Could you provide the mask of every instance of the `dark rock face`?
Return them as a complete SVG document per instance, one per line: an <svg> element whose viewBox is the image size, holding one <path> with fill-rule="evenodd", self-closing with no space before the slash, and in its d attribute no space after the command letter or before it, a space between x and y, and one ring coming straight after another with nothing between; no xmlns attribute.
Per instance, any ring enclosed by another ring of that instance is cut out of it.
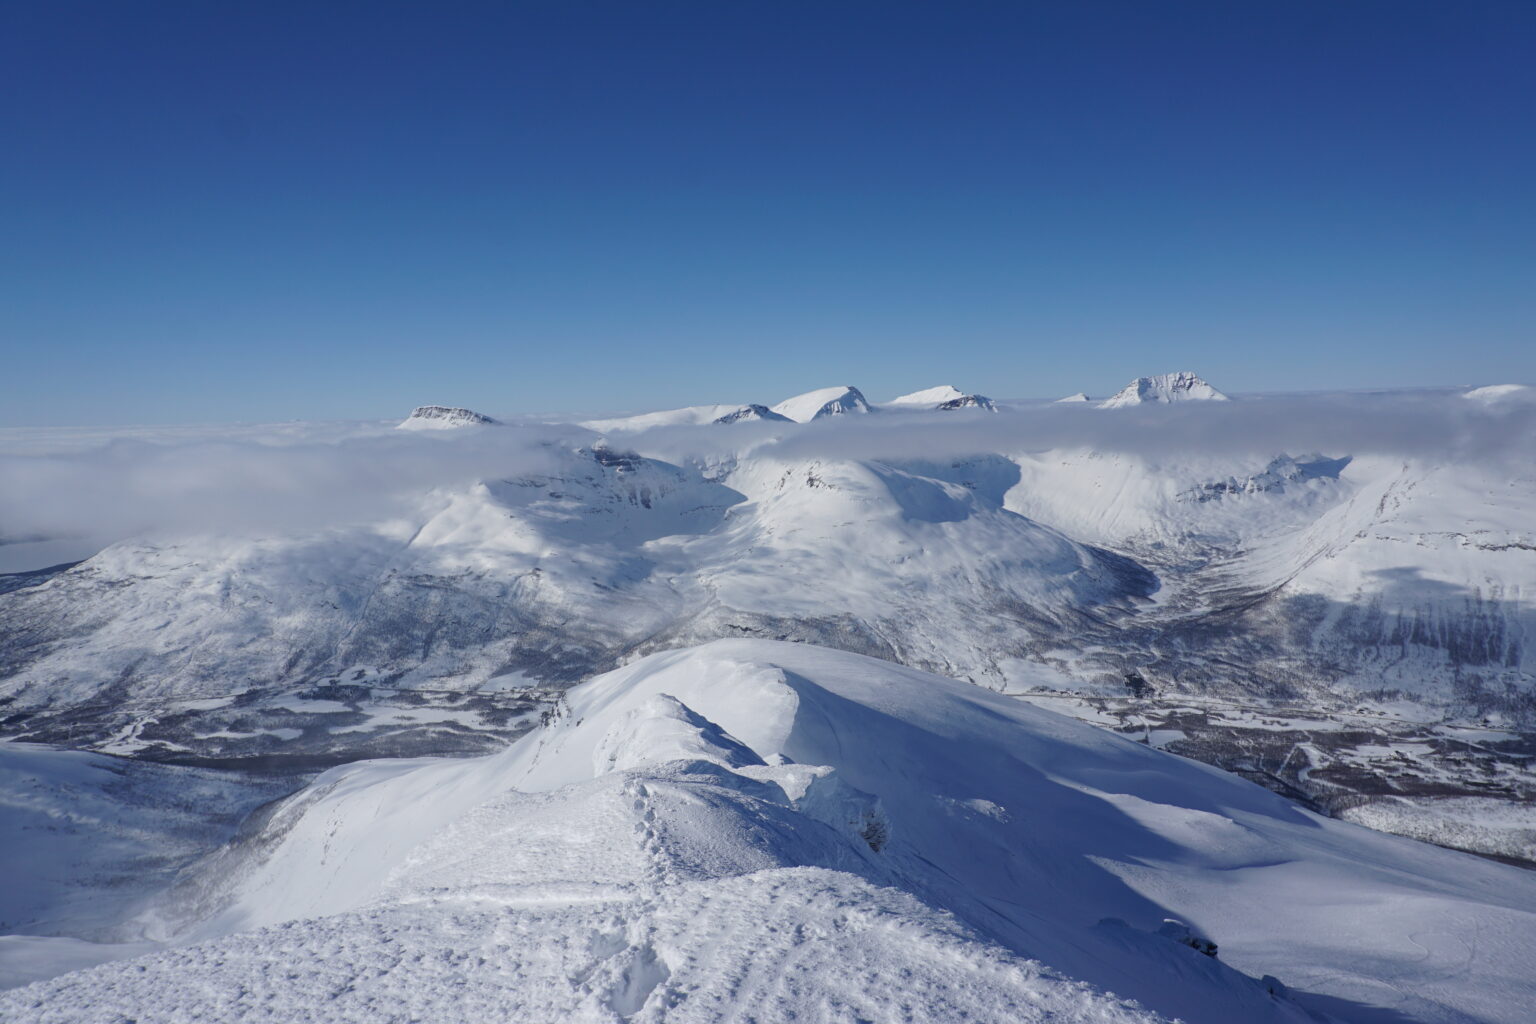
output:
<svg viewBox="0 0 1536 1024"><path fill-rule="evenodd" d="M979 394L970 394L946 401L936 406L940 410L955 410L969 408L979 408L995 412L996 408L995 403L990 399Z"/></svg>

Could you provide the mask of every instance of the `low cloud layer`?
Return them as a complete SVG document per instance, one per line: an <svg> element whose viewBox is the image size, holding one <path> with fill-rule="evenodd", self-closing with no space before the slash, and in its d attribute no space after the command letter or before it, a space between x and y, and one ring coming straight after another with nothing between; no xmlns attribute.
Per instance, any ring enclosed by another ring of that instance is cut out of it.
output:
<svg viewBox="0 0 1536 1024"><path fill-rule="evenodd" d="M288 428L281 439L263 436L184 437L173 442L112 439L87 445L53 435L32 440L42 451L31 454L15 435L7 437L0 459L0 537L10 546L40 538L74 538L97 545L144 534L282 532L377 521L412 512L435 491L465 487L474 482L548 470L555 464L548 443L588 435L582 431L545 427L477 431L448 436L373 430L339 440L309 440L299 428Z"/></svg>
<svg viewBox="0 0 1536 1024"><path fill-rule="evenodd" d="M371 424L315 424L262 428L186 428L146 435L143 430L89 432L0 431L0 549L0 572L34 567L22 549L37 538L77 538L80 546L96 547L132 536L206 532L287 532L388 519L417 513L432 493L555 468L558 447L592 442L595 434L574 425L532 424L437 434L402 433ZM1111 410L1063 405L1019 406L997 414L918 411L837 417L806 424L760 423L664 428L611 436L610 443L673 462L718 461L756 451L783 457L892 460L1088 448L1174 462L1197 456L1267 459L1277 454L1385 455L1424 460L1486 463L1498 477L1536 473L1536 392L1527 391L1484 402L1445 392L1295 396Z"/></svg>
<svg viewBox="0 0 1536 1024"><path fill-rule="evenodd" d="M1015 453L1078 449L1134 454L1160 460L1202 455L1268 458L1278 454L1385 455L1441 460L1491 460L1536 468L1536 389L1489 402L1470 400L1458 393L1409 392L1261 397L1229 402L1190 402L1106 410L1084 404L1041 404L1012 407L1001 413L924 411L827 418L787 431L782 424L746 423L723 427L658 429L625 437L626 442L644 450L681 457L708 453L720 455L742 447L748 437L789 457L836 457L860 459L936 458L987 452Z"/></svg>

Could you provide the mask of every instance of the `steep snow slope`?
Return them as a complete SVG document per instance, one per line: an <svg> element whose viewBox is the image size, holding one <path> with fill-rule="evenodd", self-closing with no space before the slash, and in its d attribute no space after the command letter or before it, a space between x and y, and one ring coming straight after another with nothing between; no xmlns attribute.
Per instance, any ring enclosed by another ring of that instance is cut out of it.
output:
<svg viewBox="0 0 1536 1024"><path fill-rule="evenodd" d="M1130 659L1178 688L1224 686L1283 692L1400 692L1464 714L1504 713L1528 716L1536 668L1527 641L1536 629L1531 589L1536 583L1536 473L1514 471L1495 481L1486 465L1447 465L1378 457L1281 456L1263 465L1241 459L1171 455L1165 458L1080 452L1053 452L1019 458L1020 482L1008 492L1007 507L1078 538L1135 554L1157 570L1166 587L1151 618L1160 652Z"/></svg>
<svg viewBox="0 0 1536 1024"><path fill-rule="evenodd" d="M362 764L333 770L271 814L264 828L195 872L155 919L183 945L150 957L80 972L0 996L0 1013L43 1021L303 1018L321 1004L328 1019L365 1019L384 1005L423 1019L843 1020L1152 1020L1064 975L1195 1024L1309 1020L1307 1008L1358 1021L1522 1021L1536 990L1527 952L1536 940L1536 875L1312 816L1248 783L979 689L856 655L765 641L723 641L646 658L574 689L546 726L497 755L472 761ZM1219 944L1217 960L1182 944L1168 917Z"/></svg>
<svg viewBox="0 0 1536 1024"><path fill-rule="evenodd" d="M1185 371L1137 378L1115 395L1101 403L1100 408L1119 408L1148 403L1169 403L1193 400L1229 401L1228 397L1217 390L1197 375Z"/></svg>
<svg viewBox="0 0 1536 1024"><path fill-rule="evenodd" d="M772 407L773 412L790 420L803 423L822 417L856 413L866 413L871 410L864 397L856 387L843 386L819 389L787 399Z"/></svg>

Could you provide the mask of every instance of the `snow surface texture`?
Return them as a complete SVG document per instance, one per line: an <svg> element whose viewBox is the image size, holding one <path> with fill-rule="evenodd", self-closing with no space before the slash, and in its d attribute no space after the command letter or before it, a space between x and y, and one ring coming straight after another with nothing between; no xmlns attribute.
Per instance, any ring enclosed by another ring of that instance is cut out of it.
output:
<svg viewBox="0 0 1536 1024"><path fill-rule="evenodd" d="M191 872L138 924L171 945L160 953L77 972L0 995L0 1018L31 1021L436 1020L1142 1021L1178 1017L1194 1024L1311 1020L1524 1021L1535 993L1536 875L1314 816L1244 781L971 686L843 652L765 641L725 641L649 657L574 689L546 725L498 754L471 761L369 762L332 770L267 815L264 825Z"/></svg>
<svg viewBox="0 0 1536 1024"><path fill-rule="evenodd" d="M1188 371L1137 378L1115 395L1101 403L1100 408L1119 408L1148 403L1169 403L1194 400L1215 401L1228 401L1228 397L1217 390L1197 375Z"/></svg>

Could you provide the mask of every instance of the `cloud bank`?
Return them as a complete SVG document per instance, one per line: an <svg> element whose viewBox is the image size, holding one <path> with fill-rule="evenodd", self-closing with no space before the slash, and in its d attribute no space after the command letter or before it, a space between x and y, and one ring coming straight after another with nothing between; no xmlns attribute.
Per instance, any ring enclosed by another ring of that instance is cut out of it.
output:
<svg viewBox="0 0 1536 1024"><path fill-rule="evenodd" d="M284 425L278 428L181 428L169 433L0 431L0 540L0 572L39 567L54 548L22 549L42 538L75 538L77 548L93 549L130 537L191 533L292 532L414 516L442 494L480 481L553 471L562 448L591 443L599 436L574 424L526 424L432 434L396 432L375 424ZM1497 477L1536 473L1536 390L1488 401L1470 400L1452 392L1308 395L1110 410L1068 405L1020 405L999 413L888 412L830 418L802 425L764 422L665 428L610 436L608 443L678 464L718 462L757 453L793 460L817 458L893 461L1089 449L1171 463L1202 457L1266 460L1280 453L1394 456L1438 462L1484 462Z"/></svg>

